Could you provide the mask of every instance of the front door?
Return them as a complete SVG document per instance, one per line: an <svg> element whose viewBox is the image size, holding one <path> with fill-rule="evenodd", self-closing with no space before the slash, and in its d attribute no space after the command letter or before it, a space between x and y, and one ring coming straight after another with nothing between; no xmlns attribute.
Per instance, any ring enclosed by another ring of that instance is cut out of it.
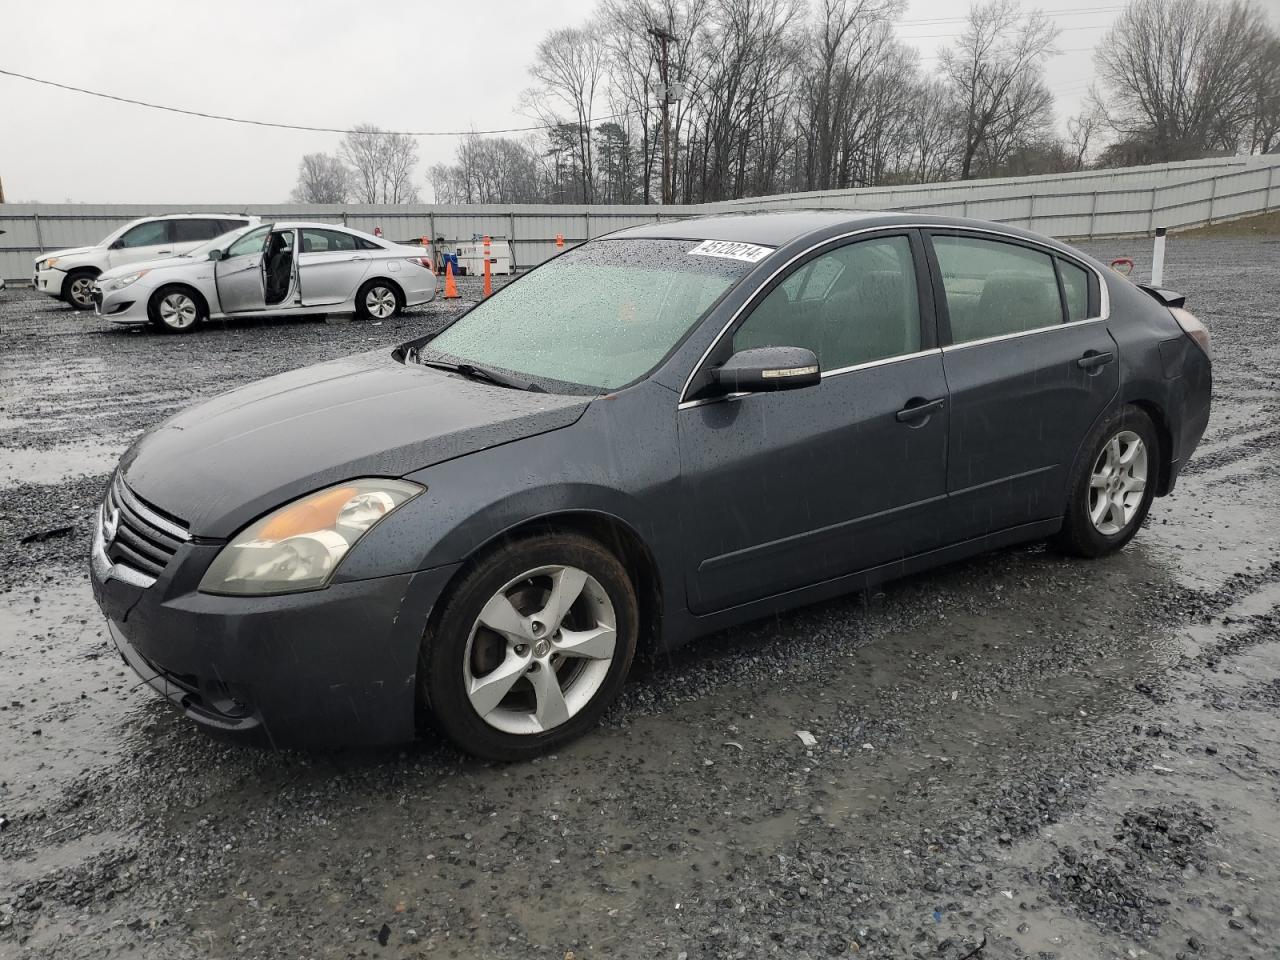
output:
<svg viewBox="0 0 1280 960"><path fill-rule="evenodd" d="M173 254L172 230L173 220L153 220L136 225L125 233L114 242L108 252L108 261L111 268L149 260L163 258Z"/></svg>
<svg viewBox="0 0 1280 960"><path fill-rule="evenodd" d="M301 248L298 258L299 280L302 303L307 306L339 304L351 298L368 271L371 260L370 252L360 248L358 238L342 231L317 228L302 228L301 233Z"/></svg>
<svg viewBox="0 0 1280 960"><path fill-rule="evenodd" d="M707 613L900 559L937 546L946 486L947 394L940 353L934 347L930 290L919 282L916 264L924 259L919 237L903 234L861 240L811 255L774 284L711 360L719 363L738 350L769 345L804 346L814 351L824 372L820 385L789 391L683 403L678 413L687 591L691 610Z"/></svg>
<svg viewBox="0 0 1280 960"><path fill-rule="evenodd" d="M944 360L952 407L948 476L950 539L963 540L1021 524L1060 517L1065 509L1066 480L1082 440L1118 395L1118 347L1100 318L1098 280L1085 268L1036 245L969 234L933 232L931 240L943 303Z"/></svg>
<svg viewBox="0 0 1280 960"><path fill-rule="evenodd" d="M222 312L229 313L264 309L265 304L264 295L264 259L266 243L272 228L268 225L253 230L240 237L223 253L223 258L215 263L215 281Z"/></svg>

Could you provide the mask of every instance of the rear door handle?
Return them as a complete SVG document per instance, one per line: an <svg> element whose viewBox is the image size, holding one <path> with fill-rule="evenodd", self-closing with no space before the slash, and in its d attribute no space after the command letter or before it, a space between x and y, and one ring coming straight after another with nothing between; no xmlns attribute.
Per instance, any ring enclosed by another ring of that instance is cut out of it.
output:
<svg viewBox="0 0 1280 960"><path fill-rule="evenodd" d="M1114 361L1115 357L1113 352L1103 352L1089 351L1077 360L1077 366L1082 369L1089 370L1101 367Z"/></svg>
<svg viewBox="0 0 1280 960"><path fill-rule="evenodd" d="M898 422L910 422L922 419L941 409L945 403L945 397L931 400L922 400L918 402L911 401L895 415Z"/></svg>

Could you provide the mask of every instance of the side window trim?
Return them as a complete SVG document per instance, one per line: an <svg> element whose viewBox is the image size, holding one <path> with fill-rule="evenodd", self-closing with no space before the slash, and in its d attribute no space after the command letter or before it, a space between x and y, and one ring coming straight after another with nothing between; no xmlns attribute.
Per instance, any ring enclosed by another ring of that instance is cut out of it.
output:
<svg viewBox="0 0 1280 960"><path fill-rule="evenodd" d="M700 405L720 399L689 399L700 388L699 381L720 355L726 336L748 309L754 307L757 298L783 273L815 251L855 237L871 237L882 232L912 231L921 235L929 272L923 281L930 284L937 338L932 352L966 346L952 344L947 309L940 284L941 276L928 235L930 231L949 233L968 233L980 238L995 238L1027 243L1026 239L997 228L964 227L947 227L933 223L907 223L881 227L862 227L821 241L795 254L761 282L721 327L689 372L679 393L677 403L679 409ZM1090 313L1098 315L1074 323L1105 321L1110 318L1110 300L1103 275L1099 269L1055 248L1049 248L1052 253L1061 256L1085 269L1090 283ZM1095 305L1093 298L1096 283L1099 302Z"/></svg>
<svg viewBox="0 0 1280 960"><path fill-rule="evenodd" d="M1103 307L1100 291L1101 281L1096 270L1062 251L1036 243L1029 239L995 231L984 231L966 227L926 227L920 232L924 235L939 332L939 346L945 351L970 347L1048 332L1070 326L1108 320L1108 310ZM1026 248L1047 255L1051 258L1058 289L1063 322L1056 324L982 339L955 343L951 329L949 309L933 239L935 235L952 237L963 236L981 240L992 240ZM1084 270L1088 283L1088 316L1079 320L1069 320L1065 295L1058 263L1060 259Z"/></svg>

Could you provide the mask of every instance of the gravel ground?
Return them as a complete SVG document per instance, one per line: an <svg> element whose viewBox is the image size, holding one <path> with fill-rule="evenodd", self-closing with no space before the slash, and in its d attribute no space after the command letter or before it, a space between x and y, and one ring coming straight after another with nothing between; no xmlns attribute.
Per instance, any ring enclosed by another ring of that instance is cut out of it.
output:
<svg viewBox="0 0 1280 960"><path fill-rule="evenodd" d="M1215 410L1206 438L1172 497L1157 502L1145 530L1121 555L1094 563L1065 559L1032 544L716 636L638 671L596 734L553 757L514 767L474 762L433 741L378 753L274 753L224 745L201 735L148 693L110 651L84 572L90 514L115 459L141 430L179 407L251 379L429 331L456 308L442 301L387 323L227 323L182 338L115 329L17 289L0 296L0 841L0 957L353 957L646 958L810 957L1280 957L1280 474L1278 239L1171 239L1166 278L1211 329L1217 356ZM1099 258L1147 252L1146 240L1090 244Z"/></svg>

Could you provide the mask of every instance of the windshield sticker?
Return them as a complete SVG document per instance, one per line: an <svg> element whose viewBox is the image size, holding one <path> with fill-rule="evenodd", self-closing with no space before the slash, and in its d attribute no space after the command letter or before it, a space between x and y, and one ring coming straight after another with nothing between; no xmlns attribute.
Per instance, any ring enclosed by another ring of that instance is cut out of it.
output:
<svg viewBox="0 0 1280 960"><path fill-rule="evenodd" d="M759 263L773 252L771 248L748 243L708 240L688 251L688 255L695 256L706 256L737 260L752 263Z"/></svg>

